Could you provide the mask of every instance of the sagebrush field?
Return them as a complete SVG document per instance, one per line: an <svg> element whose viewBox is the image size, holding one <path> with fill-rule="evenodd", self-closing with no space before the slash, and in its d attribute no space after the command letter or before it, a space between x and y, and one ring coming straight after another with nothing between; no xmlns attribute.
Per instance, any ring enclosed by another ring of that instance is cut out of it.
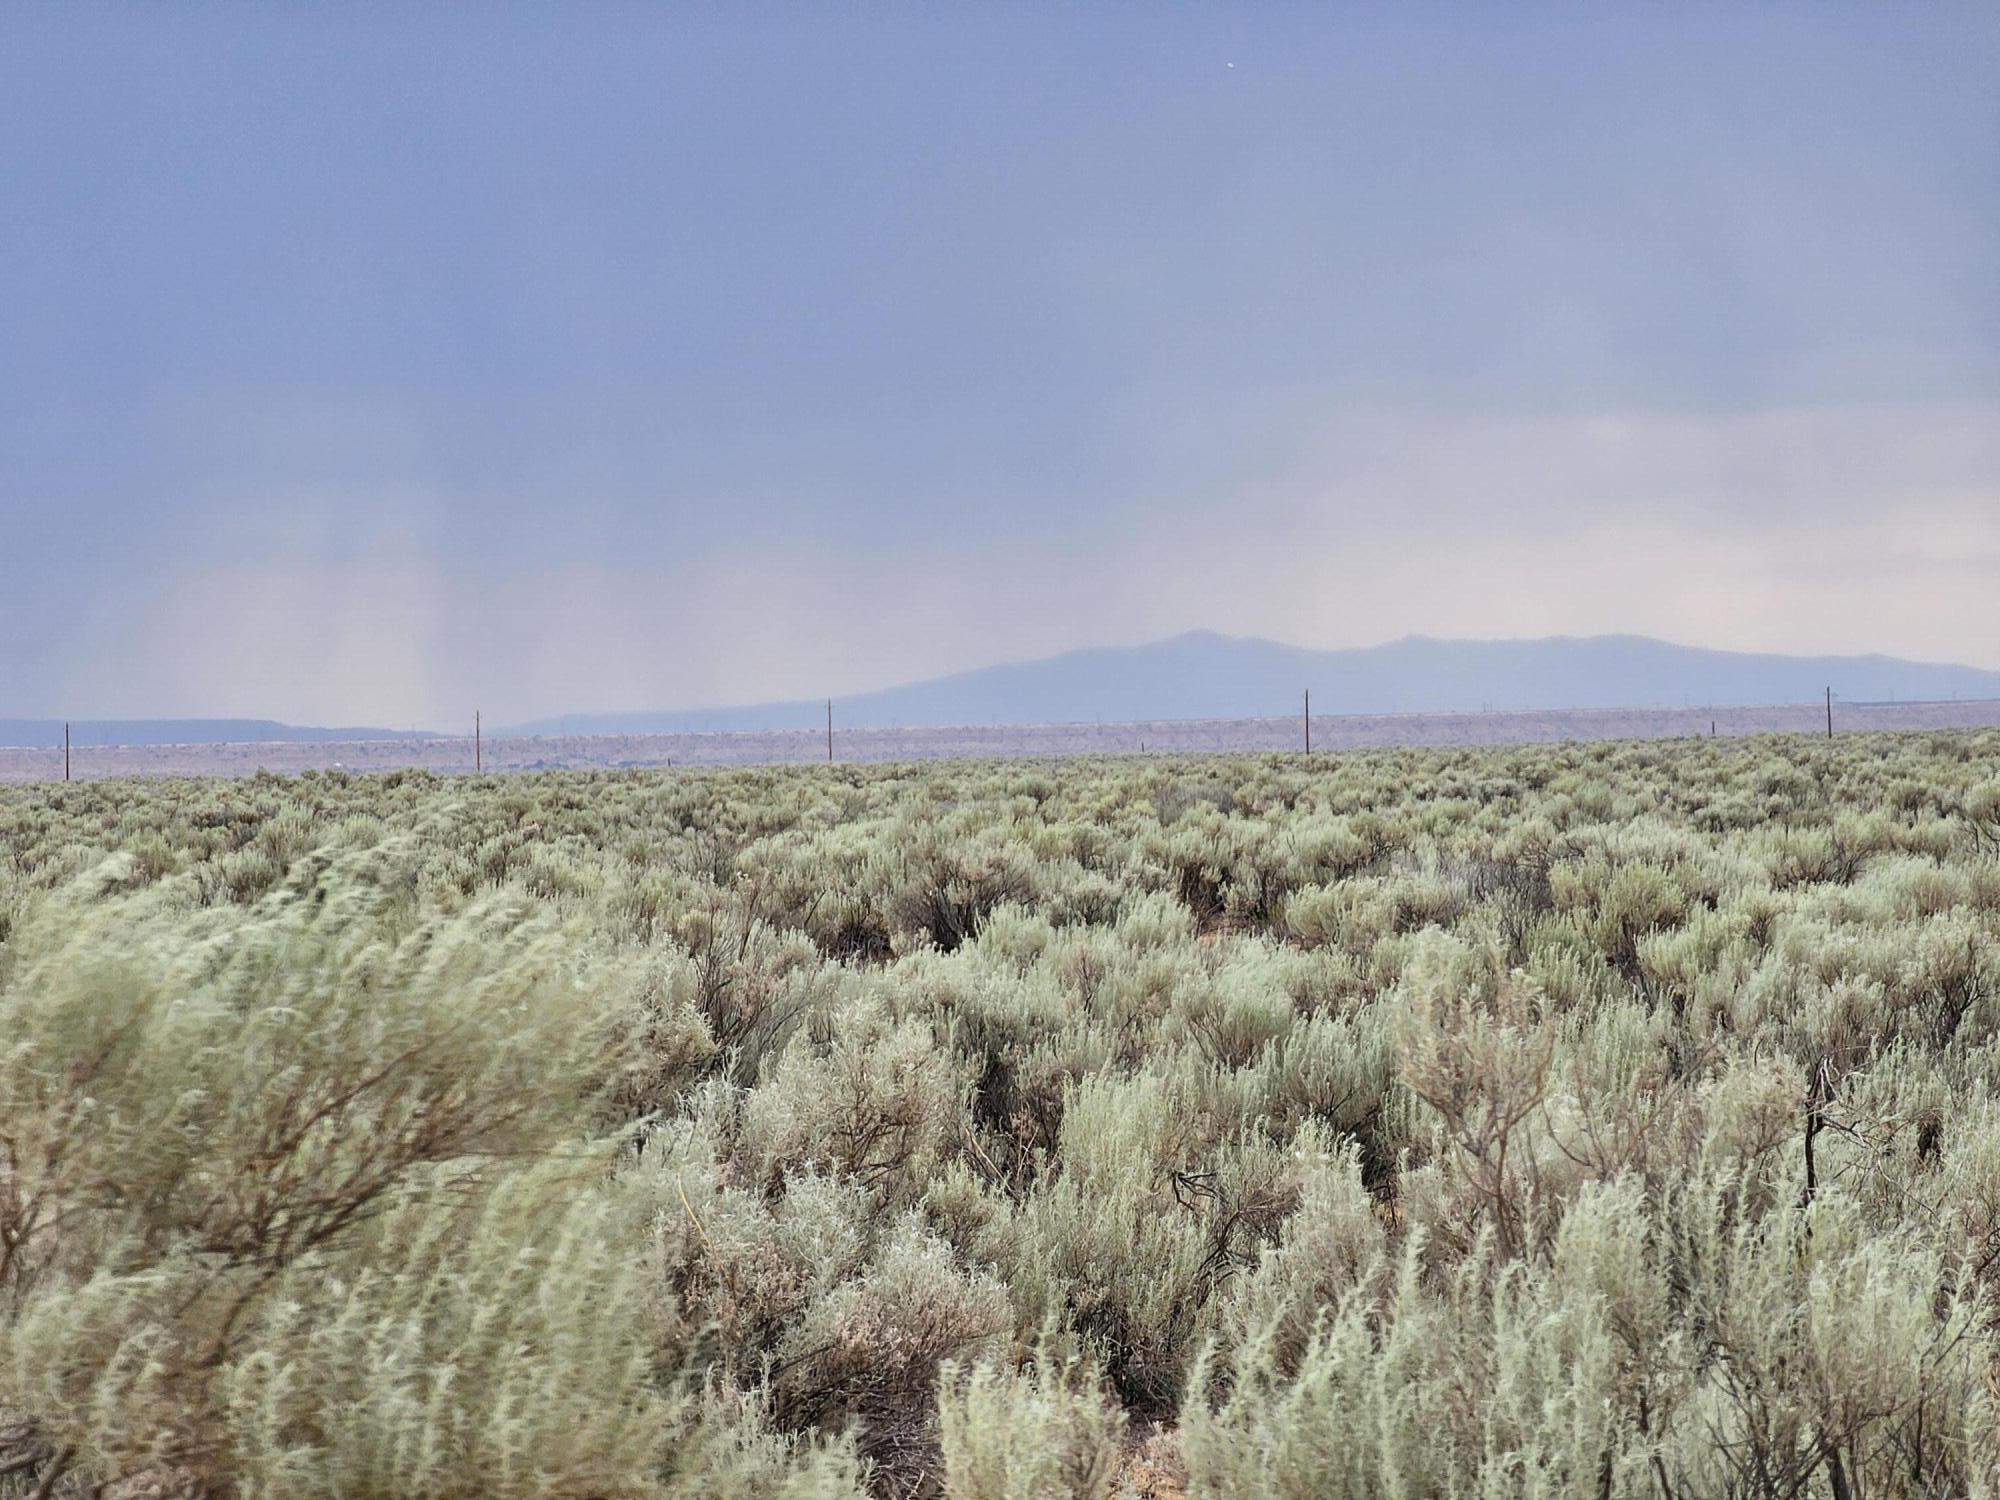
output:
<svg viewBox="0 0 2000 1500"><path fill-rule="evenodd" d="M422 773L0 788L0 1494L412 1500L418 1497L1038 1497L1959 1496L2000 1490L2000 732L1282 756L449 778Z"/></svg>

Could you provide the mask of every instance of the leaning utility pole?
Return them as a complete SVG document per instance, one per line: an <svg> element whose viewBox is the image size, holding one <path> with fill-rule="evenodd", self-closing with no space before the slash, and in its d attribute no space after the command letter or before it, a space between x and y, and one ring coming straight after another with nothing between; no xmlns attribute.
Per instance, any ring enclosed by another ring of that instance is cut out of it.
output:
<svg viewBox="0 0 2000 1500"><path fill-rule="evenodd" d="M1827 736L1830 741L1834 736L1831 706L1831 689L1829 685L1826 690L1826 725Z"/></svg>
<svg viewBox="0 0 2000 1500"><path fill-rule="evenodd" d="M1305 751L1309 755L1311 751L1310 692L1308 688L1304 694L1304 733Z"/></svg>
<svg viewBox="0 0 2000 1500"><path fill-rule="evenodd" d="M829 764L833 763L833 724L831 699L826 701L826 757Z"/></svg>
<svg viewBox="0 0 2000 1500"><path fill-rule="evenodd" d="M475 710L475 774L483 774L483 752L481 711Z"/></svg>

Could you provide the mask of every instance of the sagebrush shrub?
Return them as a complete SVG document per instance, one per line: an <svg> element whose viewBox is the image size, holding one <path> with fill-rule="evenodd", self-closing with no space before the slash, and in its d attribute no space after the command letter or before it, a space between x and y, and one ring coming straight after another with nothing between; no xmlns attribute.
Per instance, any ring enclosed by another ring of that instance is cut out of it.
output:
<svg viewBox="0 0 2000 1500"><path fill-rule="evenodd" d="M2000 1493L2000 1042L2000 735L1988 733L1064 762L772 768L467 779L414 774L0 788L0 1496L453 1497L1267 1496L1966 1495Z"/></svg>

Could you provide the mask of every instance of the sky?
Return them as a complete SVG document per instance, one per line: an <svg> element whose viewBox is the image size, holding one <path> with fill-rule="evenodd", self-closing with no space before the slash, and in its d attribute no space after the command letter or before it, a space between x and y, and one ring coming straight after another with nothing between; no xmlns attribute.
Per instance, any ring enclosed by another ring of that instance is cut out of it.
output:
<svg viewBox="0 0 2000 1500"><path fill-rule="evenodd" d="M104 6L17 0L0 11L0 717L239 714L396 727L839 695L956 669L1203 628L1331 648L1397 638L1635 632L1728 649L1889 653L2000 668L2000 6L1984 3L990 5Z"/></svg>

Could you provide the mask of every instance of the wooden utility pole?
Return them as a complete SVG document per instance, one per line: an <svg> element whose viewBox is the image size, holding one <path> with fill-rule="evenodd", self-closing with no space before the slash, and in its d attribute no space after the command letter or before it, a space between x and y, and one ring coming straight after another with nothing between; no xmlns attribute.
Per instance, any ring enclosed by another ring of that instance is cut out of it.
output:
<svg viewBox="0 0 2000 1500"><path fill-rule="evenodd" d="M66 783L71 780L71 732L69 722L64 723L64 779Z"/></svg>
<svg viewBox="0 0 2000 1500"><path fill-rule="evenodd" d="M1826 690L1826 725L1827 736L1830 741L1834 736L1831 706L1831 689L1829 685Z"/></svg>
<svg viewBox="0 0 2000 1500"><path fill-rule="evenodd" d="M826 757L829 764L833 763L833 727L832 706L830 698L826 703Z"/></svg>
<svg viewBox="0 0 2000 1500"><path fill-rule="evenodd" d="M1310 692L1308 688L1304 694L1304 731L1305 751L1309 755L1311 751Z"/></svg>
<svg viewBox="0 0 2000 1500"><path fill-rule="evenodd" d="M475 710L475 774L483 774L483 753L481 711Z"/></svg>

